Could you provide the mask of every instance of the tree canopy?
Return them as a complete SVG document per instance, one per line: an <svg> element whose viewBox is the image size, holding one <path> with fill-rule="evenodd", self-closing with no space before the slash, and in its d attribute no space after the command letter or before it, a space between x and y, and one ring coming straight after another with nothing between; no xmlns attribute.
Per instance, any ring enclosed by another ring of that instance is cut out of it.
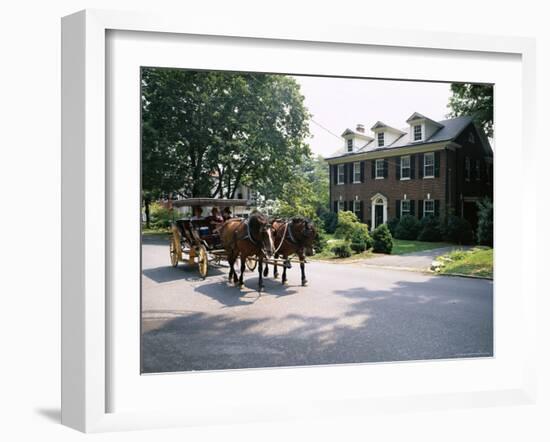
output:
<svg viewBox="0 0 550 442"><path fill-rule="evenodd" d="M472 116L475 123L481 127L489 137L493 137L493 86L485 84L453 83L451 86L452 95L449 100L448 106L451 110L449 117L456 117L465 115Z"/></svg>
<svg viewBox="0 0 550 442"><path fill-rule="evenodd" d="M267 197L279 195L286 182L290 181L294 172L311 154L305 141L309 133L308 124L309 116L298 84L290 77L279 75L156 68L142 68L142 190L150 194L177 193L185 197L207 196L211 197L232 198L240 185L249 185Z"/></svg>

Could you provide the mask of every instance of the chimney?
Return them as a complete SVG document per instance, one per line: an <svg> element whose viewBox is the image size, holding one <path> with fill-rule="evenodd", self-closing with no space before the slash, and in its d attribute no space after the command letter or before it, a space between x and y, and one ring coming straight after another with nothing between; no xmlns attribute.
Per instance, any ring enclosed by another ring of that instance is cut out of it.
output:
<svg viewBox="0 0 550 442"><path fill-rule="evenodd" d="M362 124L357 124L356 129L356 131L360 133L364 133L365 131L364 125Z"/></svg>

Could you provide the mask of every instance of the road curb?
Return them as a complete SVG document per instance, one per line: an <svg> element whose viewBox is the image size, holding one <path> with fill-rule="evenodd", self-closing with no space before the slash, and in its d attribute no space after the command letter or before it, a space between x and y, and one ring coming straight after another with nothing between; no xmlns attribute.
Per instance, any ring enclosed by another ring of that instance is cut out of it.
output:
<svg viewBox="0 0 550 442"><path fill-rule="evenodd" d="M456 273L442 273L430 271L431 273L442 276L460 277L474 279L480 279L493 281L493 278L491 277L480 276L474 275L468 275Z"/></svg>

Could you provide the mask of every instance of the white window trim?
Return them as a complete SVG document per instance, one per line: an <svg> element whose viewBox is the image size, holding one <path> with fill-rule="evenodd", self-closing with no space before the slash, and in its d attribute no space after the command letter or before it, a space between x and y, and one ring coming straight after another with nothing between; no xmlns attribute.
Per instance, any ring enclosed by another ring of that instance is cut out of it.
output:
<svg viewBox="0 0 550 442"><path fill-rule="evenodd" d="M338 208L337 212L345 211L344 206L344 201L342 200L338 200L337 210Z"/></svg>
<svg viewBox="0 0 550 442"><path fill-rule="evenodd" d="M401 200L400 214L402 217L404 212L403 207L403 203L409 203L409 208L406 212L407 215L410 215L410 201L412 200Z"/></svg>
<svg viewBox="0 0 550 442"><path fill-rule="evenodd" d="M427 212L428 213L434 216L435 216L435 200L430 199L428 200L424 200L423 203L423 216L426 216ZM433 203L433 210L429 211L426 210L426 203L430 203L429 202Z"/></svg>
<svg viewBox="0 0 550 442"><path fill-rule="evenodd" d="M361 183L361 163L359 162L354 162L353 165L353 183L356 184ZM356 180L356 175L360 176L358 180ZM356 165L358 170L356 171Z"/></svg>
<svg viewBox="0 0 550 442"><path fill-rule="evenodd" d="M380 161L383 165L384 163L384 159L376 159L375 162L375 179L384 179L384 166L382 166L382 176L378 176L378 165Z"/></svg>
<svg viewBox="0 0 550 442"><path fill-rule="evenodd" d="M428 152L430 153L425 153L423 159L424 157L423 172L423 178L426 179L434 178L435 176L435 153L433 152ZM427 175L426 172L426 167L428 167L430 166L426 164L426 156L429 155L433 158L432 169L433 167L433 172L431 175Z"/></svg>
<svg viewBox="0 0 550 442"><path fill-rule="evenodd" d="M345 181L345 169L344 164L340 164L338 165L337 166L337 185L343 185ZM342 168L343 172L342 175L344 178L341 182L340 180L340 176L341 176L340 172L340 168Z"/></svg>
<svg viewBox="0 0 550 442"><path fill-rule="evenodd" d="M404 156L400 157L400 180L409 180L411 179L410 174L411 176L411 156L409 155ZM403 158L409 158L409 168L408 166L409 172L409 176L407 177L403 177L403 168L404 170L403 163Z"/></svg>
<svg viewBox="0 0 550 442"><path fill-rule="evenodd" d="M353 152L353 139L349 138L351 139L347 139L346 143L347 149L348 154L349 152ZM350 148L350 141L351 143L351 151Z"/></svg>

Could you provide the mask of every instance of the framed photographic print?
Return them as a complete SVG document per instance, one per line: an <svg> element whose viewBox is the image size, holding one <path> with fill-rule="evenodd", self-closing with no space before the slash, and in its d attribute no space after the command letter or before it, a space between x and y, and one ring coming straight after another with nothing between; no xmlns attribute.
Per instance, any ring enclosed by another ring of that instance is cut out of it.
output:
<svg viewBox="0 0 550 442"><path fill-rule="evenodd" d="M534 380L532 361L535 301L528 265L517 278L517 256L506 252L506 232L513 230L519 237L537 191L526 168L532 152L533 42L525 39L405 32L399 34L361 28L258 28L208 22L182 25L171 18L88 10L63 18L63 232L62 423L86 431L363 414L370 412L526 403L532 400ZM531 246L520 240L522 261Z"/></svg>

